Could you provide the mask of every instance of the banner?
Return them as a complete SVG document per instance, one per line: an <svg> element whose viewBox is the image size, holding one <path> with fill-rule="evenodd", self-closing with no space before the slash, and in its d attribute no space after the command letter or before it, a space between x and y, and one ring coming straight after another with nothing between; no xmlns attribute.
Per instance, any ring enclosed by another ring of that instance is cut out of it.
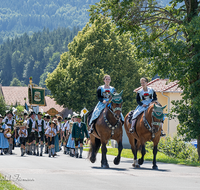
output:
<svg viewBox="0 0 200 190"><path fill-rule="evenodd" d="M38 87L34 87L31 85L29 85L28 93L29 101L30 104L35 105L45 106L45 89L43 88Z"/></svg>

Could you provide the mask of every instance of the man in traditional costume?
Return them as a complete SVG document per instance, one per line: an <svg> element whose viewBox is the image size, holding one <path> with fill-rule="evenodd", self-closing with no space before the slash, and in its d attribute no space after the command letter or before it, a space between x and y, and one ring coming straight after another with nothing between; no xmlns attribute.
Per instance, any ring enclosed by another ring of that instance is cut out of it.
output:
<svg viewBox="0 0 200 190"><path fill-rule="evenodd" d="M78 145L80 142L80 154L79 158L82 158L83 147L84 133L87 138L87 143L89 139L89 136L86 125L85 123L81 122L81 117L82 116L78 115L75 117L77 118L77 122L74 123L72 129L72 141L74 138L75 142L75 155L77 159L78 157Z"/></svg>

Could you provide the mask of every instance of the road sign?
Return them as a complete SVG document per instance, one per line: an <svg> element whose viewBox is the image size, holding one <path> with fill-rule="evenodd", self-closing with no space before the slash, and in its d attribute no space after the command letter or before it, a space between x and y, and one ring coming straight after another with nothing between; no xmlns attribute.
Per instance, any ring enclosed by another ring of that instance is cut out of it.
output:
<svg viewBox="0 0 200 190"><path fill-rule="evenodd" d="M86 108L84 108L80 111L85 115L89 112Z"/></svg>

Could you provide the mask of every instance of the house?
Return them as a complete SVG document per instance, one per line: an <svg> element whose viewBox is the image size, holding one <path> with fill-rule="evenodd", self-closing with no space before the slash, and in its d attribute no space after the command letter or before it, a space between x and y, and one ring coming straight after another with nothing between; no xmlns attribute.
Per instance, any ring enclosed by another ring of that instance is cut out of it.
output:
<svg viewBox="0 0 200 190"><path fill-rule="evenodd" d="M153 88L157 95L158 102L162 104L162 106L167 105L167 106L164 111L165 114L169 113L172 106L173 106L171 102L173 100L181 100L181 95L183 91L179 86L178 88L178 81L171 82L169 79L161 79L157 78L157 79L151 81L146 85L149 87ZM179 123L178 118L170 120L167 117L164 122L163 129L165 133L171 136L175 135L177 132L177 126ZM143 87L140 87L136 89L133 91L136 92L142 88Z"/></svg>
<svg viewBox="0 0 200 190"><path fill-rule="evenodd" d="M30 105L28 101L28 87L10 86L1 86L0 84L0 96L2 95L7 105L25 105L25 102L30 108ZM65 108L62 106L58 105L54 99L47 96L45 96L45 106L39 106L39 111L48 112L51 110L53 110L57 113L61 115L63 118L68 116L68 114L72 114L73 112L71 109Z"/></svg>

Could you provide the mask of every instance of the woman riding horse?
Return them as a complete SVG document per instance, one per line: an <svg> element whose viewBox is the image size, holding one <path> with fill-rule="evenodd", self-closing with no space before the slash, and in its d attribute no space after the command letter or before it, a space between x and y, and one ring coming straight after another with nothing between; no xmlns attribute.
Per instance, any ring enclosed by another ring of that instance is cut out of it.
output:
<svg viewBox="0 0 200 190"><path fill-rule="evenodd" d="M133 115L132 116L129 112L126 116L124 126L131 145L131 148L134 155L134 161L133 165L134 167L138 167L143 164L144 160L145 150L145 143L148 141L153 141L154 145L153 154L154 154L153 163L153 169L157 169L158 168L156 164L157 146L159 142L160 139L164 116L163 111L166 106L162 107L158 102L154 102L158 99L157 98L155 91L151 88L147 87L147 79L145 78L141 78L140 81L143 88L138 92L137 97L137 101L139 105L133 113ZM141 149L142 156L137 162L137 151L140 147ZM130 123L131 118L132 122ZM142 99L141 103L140 99ZM136 119L137 117L137 121L136 123Z"/></svg>
<svg viewBox="0 0 200 190"><path fill-rule="evenodd" d="M121 152L123 148L122 143L122 127L124 120L124 118L122 114L122 91L120 94L116 93L115 88L110 86L111 79L109 75L105 75L103 79L104 79L104 81L105 85L100 86L97 91L97 94L99 101L94 110L91 117L90 113L88 117L88 121L90 128L90 146L89 157L91 162L94 163L96 160L96 154L97 154L100 147L102 145L101 150L102 148L102 155L101 166L104 168L109 168L109 166L106 157L107 150L106 145L110 139L113 139L117 141L118 145L118 154L116 158L114 160L114 164L119 164L121 156ZM110 99L110 104L109 102Z"/></svg>
<svg viewBox="0 0 200 190"><path fill-rule="evenodd" d="M110 96L111 98L111 93L113 93L113 95L116 91L114 87L110 86L111 79L110 75L105 75L103 78L105 85L99 86L97 90L97 96L99 101L92 113L91 120L90 118L89 124L90 128L89 133L90 135L93 131L93 128L97 119L102 111L106 106L109 101ZM121 113L121 118L122 122L124 122L124 118L122 114Z"/></svg>

